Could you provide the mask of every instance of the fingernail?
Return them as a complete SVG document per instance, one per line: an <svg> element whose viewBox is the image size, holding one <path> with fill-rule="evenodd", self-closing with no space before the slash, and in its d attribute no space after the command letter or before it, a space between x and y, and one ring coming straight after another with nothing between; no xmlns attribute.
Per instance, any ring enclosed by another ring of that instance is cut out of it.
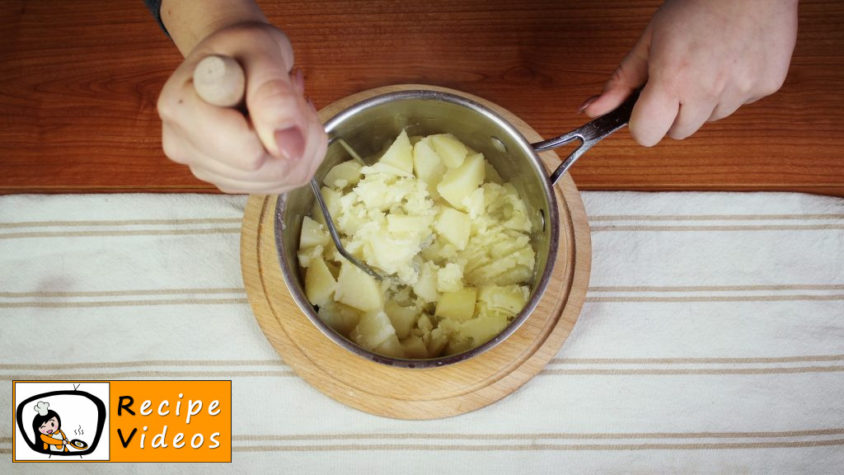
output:
<svg viewBox="0 0 844 475"><path fill-rule="evenodd" d="M301 158L305 148L305 141L302 133L298 126L293 126L284 129L276 130L274 136L279 152L284 158L294 160Z"/></svg>
<svg viewBox="0 0 844 475"><path fill-rule="evenodd" d="M579 107L578 112L579 113L583 113L586 108L587 108L593 103L600 97L600 95L596 95L589 98Z"/></svg>
<svg viewBox="0 0 844 475"><path fill-rule="evenodd" d="M302 70L297 68L291 72L291 82L295 90L299 95L303 95L305 87L304 82L304 74Z"/></svg>

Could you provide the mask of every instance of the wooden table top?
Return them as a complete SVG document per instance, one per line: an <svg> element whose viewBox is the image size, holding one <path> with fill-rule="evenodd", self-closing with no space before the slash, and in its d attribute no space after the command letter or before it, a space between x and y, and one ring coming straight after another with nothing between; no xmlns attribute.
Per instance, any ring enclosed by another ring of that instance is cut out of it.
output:
<svg viewBox="0 0 844 475"><path fill-rule="evenodd" d="M260 2L268 16L290 36L311 97L319 108L357 91L395 83L425 83L459 89L494 101L523 118L544 136L553 136L583 124L587 119L575 111L582 101L601 90L603 83L640 34L659 2L650 0L576 1L446 1L406 2L375 0L368 1ZM122 2L42 0L36 2L2 0L0 22L0 193L49 192L214 192L213 187L195 179L185 167L168 162L160 148L160 121L154 108L161 86L182 59L139 0ZM582 190L789 190L844 195L844 24L844 3L834 0L802 0L798 41L788 78L781 91L705 128L684 142L667 139L650 150L636 145L625 130L605 140L575 165L571 175Z"/></svg>

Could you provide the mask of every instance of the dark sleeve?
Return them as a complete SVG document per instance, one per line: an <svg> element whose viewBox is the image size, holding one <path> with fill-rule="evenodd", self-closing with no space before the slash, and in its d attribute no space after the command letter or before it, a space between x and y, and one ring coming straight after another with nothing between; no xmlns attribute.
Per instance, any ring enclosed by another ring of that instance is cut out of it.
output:
<svg viewBox="0 0 844 475"><path fill-rule="evenodd" d="M144 0L144 2L153 15L157 21L159 25L164 32L169 38L169 34L161 19L161 15L160 11L162 0Z"/></svg>

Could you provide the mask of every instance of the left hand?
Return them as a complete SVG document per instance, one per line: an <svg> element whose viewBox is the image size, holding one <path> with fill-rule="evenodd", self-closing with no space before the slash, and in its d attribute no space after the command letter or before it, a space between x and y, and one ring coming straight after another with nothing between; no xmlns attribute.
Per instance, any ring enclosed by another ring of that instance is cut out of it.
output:
<svg viewBox="0 0 844 475"><path fill-rule="evenodd" d="M643 146L654 146L667 134L674 139L682 139L694 134L706 121L714 121L729 116L741 106L776 92L785 80L796 39L797 25L797 0L667 0L656 13L635 46L622 61L600 95L589 99L580 109L589 116L596 117L613 110L635 89L645 85L633 110L629 126L633 138Z"/></svg>

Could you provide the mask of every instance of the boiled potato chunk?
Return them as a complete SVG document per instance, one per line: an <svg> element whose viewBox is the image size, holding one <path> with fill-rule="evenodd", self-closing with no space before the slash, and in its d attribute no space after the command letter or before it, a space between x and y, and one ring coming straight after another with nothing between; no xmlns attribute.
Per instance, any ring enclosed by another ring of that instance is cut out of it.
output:
<svg viewBox="0 0 844 475"><path fill-rule="evenodd" d="M399 341L396 335L392 335L383 342L374 348L373 351L380 354L397 358L402 358L406 357L404 348Z"/></svg>
<svg viewBox="0 0 844 475"><path fill-rule="evenodd" d="M440 356L448 344L449 340L448 335L443 328L438 327L433 329L428 335L428 338L426 344L428 350L428 354L432 356Z"/></svg>
<svg viewBox="0 0 844 475"><path fill-rule="evenodd" d="M453 245L459 250L464 250L469 240L471 229L471 222L467 214L448 207L444 207L434 226L437 233Z"/></svg>
<svg viewBox="0 0 844 475"><path fill-rule="evenodd" d="M307 248L319 245L326 246L330 240L329 232L318 222L306 216L303 220L300 236L300 248Z"/></svg>
<svg viewBox="0 0 844 475"><path fill-rule="evenodd" d="M305 275L305 290L308 300L313 304L319 306L325 305L330 299L336 288L337 283L330 271L325 262L320 256L311 260Z"/></svg>
<svg viewBox="0 0 844 475"><path fill-rule="evenodd" d="M414 171L417 178L430 185L434 185L439 182L446 171L446 167L440 157L430 144L430 139L425 139L416 143L413 150L413 157Z"/></svg>
<svg viewBox="0 0 844 475"><path fill-rule="evenodd" d="M360 320L361 315L359 311L343 304L329 300L325 305L320 306L317 313L318 317L330 327L336 331L344 335L349 335L352 330L356 327Z"/></svg>
<svg viewBox="0 0 844 475"><path fill-rule="evenodd" d="M440 292L457 292L463 288L463 270L458 264L452 263L447 263L445 266L437 271L437 290Z"/></svg>
<svg viewBox="0 0 844 475"><path fill-rule="evenodd" d="M454 207L463 210L467 209L467 205L463 202L483 183L485 170L485 161L482 154L475 154L466 158L460 166L447 171L440 182L437 186L437 190L441 197Z"/></svg>
<svg viewBox="0 0 844 475"><path fill-rule="evenodd" d="M458 291L443 293L436 307L436 316L456 321L463 321L472 318L474 313L477 296L477 289L470 287L466 287Z"/></svg>
<svg viewBox="0 0 844 475"><path fill-rule="evenodd" d="M297 255L298 260L301 266L305 268L308 268L313 260L317 259L322 257L324 252L324 247L320 245L314 246L300 249Z"/></svg>
<svg viewBox="0 0 844 475"><path fill-rule="evenodd" d="M474 318L464 322L458 327L458 334L460 338L470 339L473 347L485 343L500 333L507 326L509 322L507 318L500 316L485 316Z"/></svg>
<svg viewBox="0 0 844 475"><path fill-rule="evenodd" d="M413 148L408 137L407 133L403 130L396 139L379 160L378 165L386 169L394 169L397 174L404 176L412 176L413 172Z"/></svg>
<svg viewBox="0 0 844 475"><path fill-rule="evenodd" d="M387 223L387 231L391 234L397 236L418 236L425 237L430 234L430 227L433 220L433 216L405 215L391 214L386 217Z"/></svg>
<svg viewBox="0 0 844 475"><path fill-rule="evenodd" d="M401 342L406 358L415 358L420 359L428 357L428 350L422 338L418 336L413 336L401 341Z"/></svg>
<svg viewBox="0 0 844 475"><path fill-rule="evenodd" d="M362 315L359 322L350 334L351 339L364 348L369 350L373 350L380 345L392 337L396 339L396 335L388 316L382 310L376 310L375 311L367 312Z"/></svg>
<svg viewBox="0 0 844 475"><path fill-rule="evenodd" d="M361 165L354 161L346 161L335 166L328 172L323 180L325 185L341 189L357 184L361 177Z"/></svg>
<svg viewBox="0 0 844 475"><path fill-rule="evenodd" d="M325 186L321 188L321 194L330 214L336 222L336 217L340 215L341 210L340 201L341 193L329 187ZM323 225L326 225L324 217L317 201L315 200L312 208L311 215L318 222Z"/></svg>
<svg viewBox="0 0 844 475"><path fill-rule="evenodd" d="M483 217L485 210L485 204L486 204L484 188L479 187L463 199L462 203L464 206L465 210L469 215L473 222L477 222Z"/></svg>
<svg viewBox="0 0 844 475"><path fill-rule="evenodd" d="M384 310L391 322L399 339L407 338L416 322L420 314L419 308L414 306L401 306L396 301L391 300L386 302Z"/></svg>
<svg viewBox="0 0 844 475"><path fill-rule="evenodd" d="M374 278L363 271L350 262L343 260L340 271L335 292L335 300L339 302L362 311L371 311L383 308L383 297L380 286Z"/></svg>
<svg viewBox="0 0 844 475"><path fill-rule="evenodd" d="M428 316L429 315L422 314L417 322L417 327L421 330L423 334L430 333L433 329L433 324Z"/></svg>
<svg viewBox="0 0 844 475"><path fill-rule="evenodd" d="M422 264L417 282L412 287L415 294L425 303L436 302L438 295L437 269L435 265L429 261L427 261Z"/></svg>
<svg viewBox="0 0 844 475"><path fill-rule="evenodd" d="M524 307L528 299L529 291L526 286L512 285L504 286L488 285L480 287L478 298L478 304L483 314L507 317L513 316L520 312Z"/></svg>
<svg viewBox="0 0 844 475"><path fill-rule="evenodd" d="M456 168L462 165L469 151L467 147L461 141L451 134L437 134L429 137L430 142L432 147L442 160L446 167L451 168Z"/></svg>

